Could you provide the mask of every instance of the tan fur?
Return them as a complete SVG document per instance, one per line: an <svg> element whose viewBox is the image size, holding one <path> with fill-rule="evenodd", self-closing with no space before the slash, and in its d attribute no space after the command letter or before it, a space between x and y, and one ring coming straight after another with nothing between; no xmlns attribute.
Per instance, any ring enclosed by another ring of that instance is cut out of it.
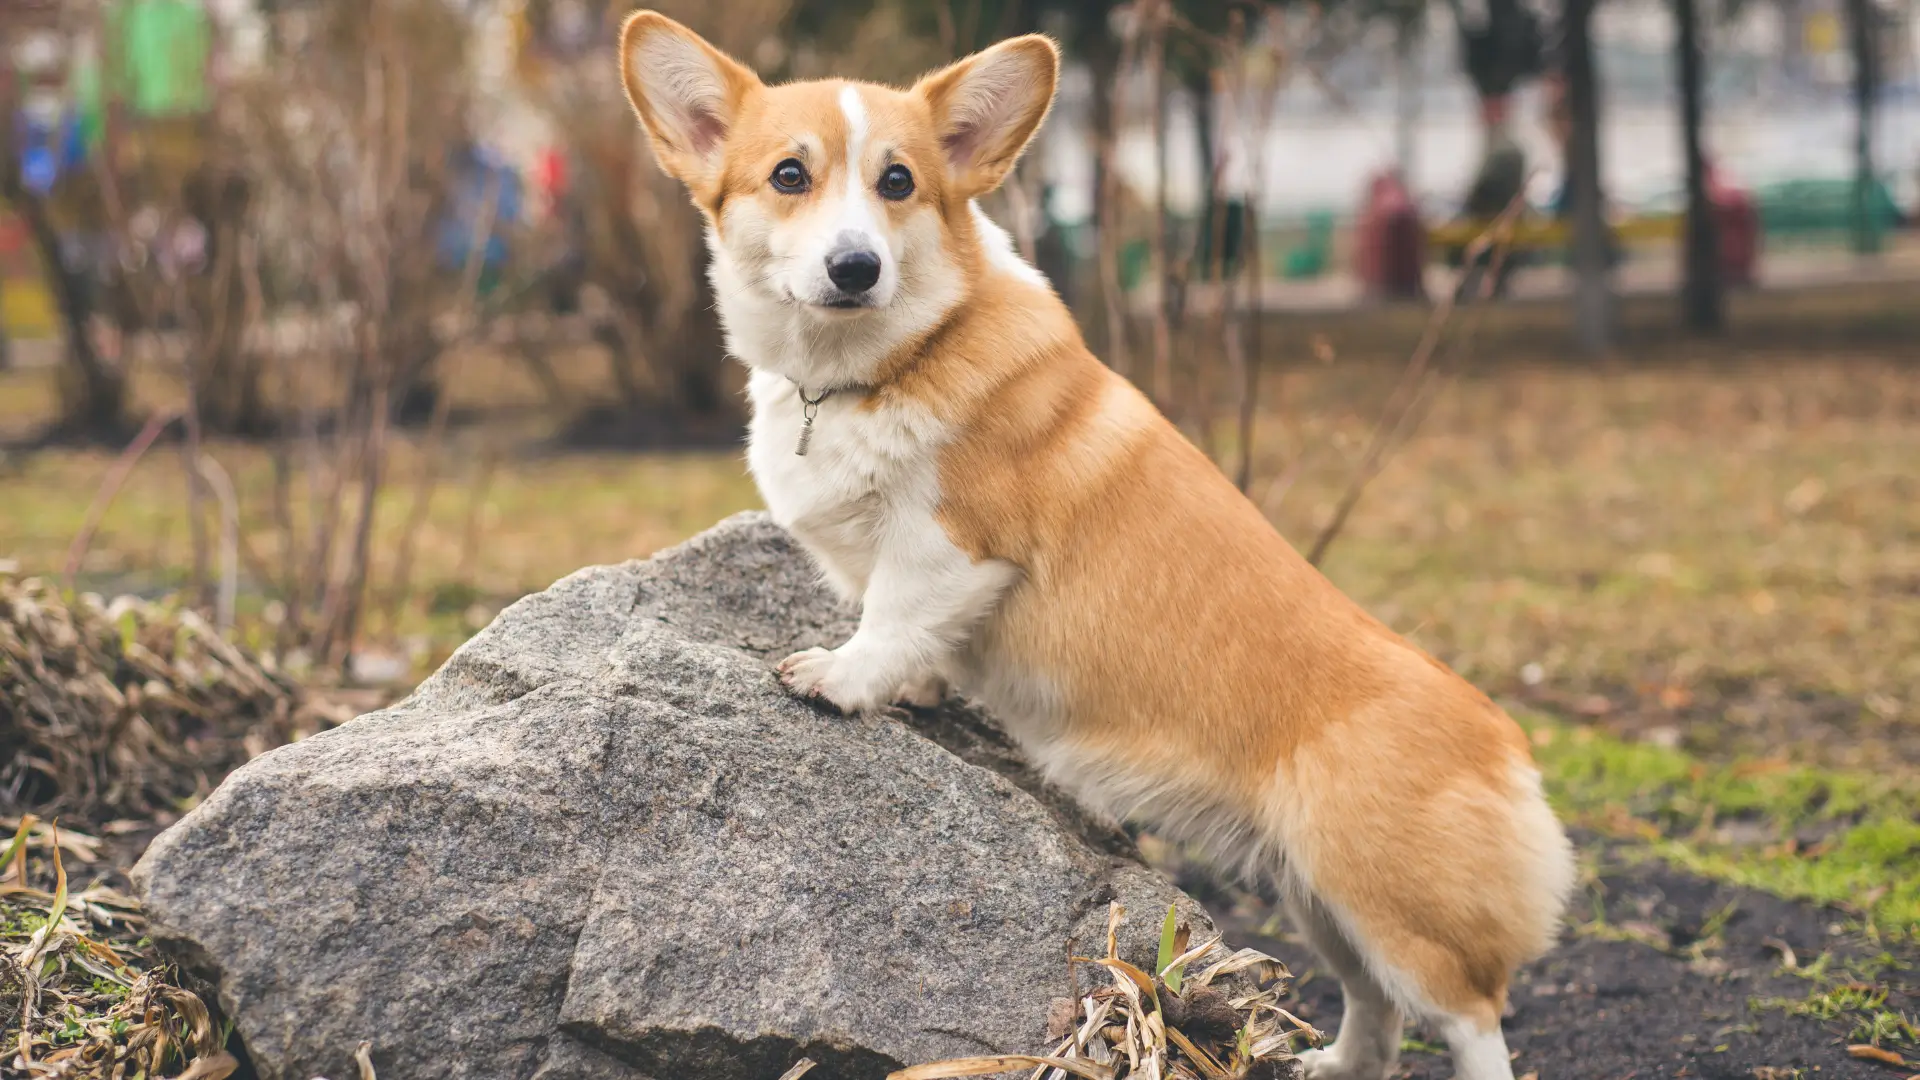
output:
<svg viewBox="0 0 1920 1080"><path fill-rule="evenodd" d="M1212 464L1134 390L1087 351L1059 301L995 282L977 291L961 316L901 364L885 392L914 396L965 433L942 462L942 516L956 542L978 559L1003 558L1027 572L996 618L997 646L1034 659L1067 697L1067 743L1169 787L1212 785L1229 812L1284 851L1319 893L1338 903L1380 950L1413 973L1433 1006L1496 1020L1512 968L1548 948L1560 916L1559 874L1528 863L1556 859L1563 842L1552 822L1520 812L1531 796L1515 773L1532 765L1523 734L1486 696L1372 618L1310 566Z"/></svg>
<svg viewBox="0 0 1920 1080"><path fill-rule="evenodd" d="M917 405L955 434L938 456L938 520L951 541L977 562L1004 561L1021 574L966 649L974 670L1019 668L1047 704L1009 722L1047 768L1084 794L1156 824L1246 867L1273 873L1302 903L1323 904L1400 1007L1445 1014L1496 1032L1512 970L1553 942L1572 872L1567 843L1541 797L1523 733L1488 697L1368 615L1305 561L1211 463L1137 392L1090 353L1064 304L1048 289L991 269L967 198L1000 182L1042 115L979 155L984 163L956 176L943 168L943 141L955 125L954 74L967 60L905 92L862 85L874 137L912 164L929 197L891 213L938 213L946 254L965 276L965 297L931 328L896 347L875 370L864 409ZM822 181L843 157L834 81L771 88L744 86L721 167L682 175L718 229L728 199L764 199L764 179L800 127L819 134ZM806 213L800 202L767 213ZM1037 37L1018 47L1052 50Z"/></svg>

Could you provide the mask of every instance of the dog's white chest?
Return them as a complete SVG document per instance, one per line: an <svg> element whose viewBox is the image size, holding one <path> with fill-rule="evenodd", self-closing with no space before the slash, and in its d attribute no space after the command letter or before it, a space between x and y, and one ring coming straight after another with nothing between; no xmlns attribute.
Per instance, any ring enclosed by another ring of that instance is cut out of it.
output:
<svg viewBox="0 0 1920 1080"><path fill-rule="evenodd" d="M755 369L748 385L753 414L749 428L749 466L772 517L801 541L817 559L834 587L851 598L863 592L885 534L898 528L902 516L929 517L937 503L937 423L907 406L869 407L857 394L830 395L818 405L808 434L804 406L796 386L785 377ZM804 437L806 454L798 453Z"/></svg>

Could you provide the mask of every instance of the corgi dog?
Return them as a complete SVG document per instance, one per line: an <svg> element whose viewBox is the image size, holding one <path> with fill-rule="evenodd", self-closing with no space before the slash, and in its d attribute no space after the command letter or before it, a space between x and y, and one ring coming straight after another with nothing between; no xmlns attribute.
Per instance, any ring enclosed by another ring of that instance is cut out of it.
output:
<svg viewBox="0 0 1920 1080"><path fill-rule="evenodd" d="M730 353L750 368L750 469L773 517L799 540L832 586L861 605L857 630L846 642L793 654L777 667L788 688L852 714L941 700L950 685L988 707L1047 775L1088 802L1276 882L1304 935L1342 981L1345 1010L1335 1042L1304 1057L1315 1080L1383 1080L1395 1067L1408 1014L1437 1023L1463 1080L1511 1080L1501 1022L1512 972L1554 942L1575 871L1569 844L1547 803L1522 730L1484 694L1364 612L1308 564L1216 467L1131 385L1091 355L1065 305L974 202L1005 180L1052 104L1060 59L1044 36L1015 37L901 88L836 79L772 86L683 26L653 11L626 20L619 45L624 86L662 168L685 185L706 222L714 293Z"/></svg>

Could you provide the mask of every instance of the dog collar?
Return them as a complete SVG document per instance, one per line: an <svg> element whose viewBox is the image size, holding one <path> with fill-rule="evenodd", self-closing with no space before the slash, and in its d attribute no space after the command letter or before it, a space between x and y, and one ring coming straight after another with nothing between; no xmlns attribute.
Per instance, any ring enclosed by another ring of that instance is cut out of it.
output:
<svg viewBox="0 0 1920 1080"><path fill-rule="evenodd" d="M813 432L813 427L820 405L836 391L830 388L819 391L818 395L810 398L804 386L795 381L796 392L802 404L803 421L795 452L796 456L805 456L808 452Z"/></svg>
<svg viewBox="0 0 1920 1080"><path fill-rule="evenodd" d="M802 425L795 452L796 456L807 456L813 432L813 427L820 405L830 397L839 392L866 389L856 386L822 388L815 396L810 397L804 385L791 378L802 406Z"/></svg>

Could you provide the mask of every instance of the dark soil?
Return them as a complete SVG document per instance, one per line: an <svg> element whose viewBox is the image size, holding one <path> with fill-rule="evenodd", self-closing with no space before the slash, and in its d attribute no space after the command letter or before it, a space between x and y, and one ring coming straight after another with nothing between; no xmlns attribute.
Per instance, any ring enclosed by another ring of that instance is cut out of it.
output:
<svg viewBox="0 0 1920 1080"><path fill-rule="evenodd" d="M1817 986L1785 970L1775 941L1787 944L1803 966L1829 951L1840 961L1877 955L1881 950L1844 933L1841 913L1721 884L1652 864L1604 870L1597 888L1576 900L1576 918L1590 925L1569 932L1558 949L1520 973L1505 1026L1517 1076L1534 1073L1542 1080L1617 1080L1694 1077L1716 1080L1896 1080L1920 1071L1920 1065L1901 1068L1851 1058L1846 1050L1851 1018L1826 1022L1752 1004L1764 998L1805 999ZM1228 921L1229 939L1273 953L1295 972L1299 1016L1332 1035L1341 1014L1338 986L1301 943L1258 935L1243 914ZM1420 1080L1441 1080L1454 1074L1437 1035L1414 1026L1407 1036L1432 1048L1407 1050L1398 1076ZM1882 985L1894 979L1885 1009L1912 1015L1920 1005L1911 968L1880 975ZM1732 904L1714 947L1688 951ZM1602 897L1609 932L1594 930L1594 896ZM1622 929L1656 943L1616 939Z"/></svg>

